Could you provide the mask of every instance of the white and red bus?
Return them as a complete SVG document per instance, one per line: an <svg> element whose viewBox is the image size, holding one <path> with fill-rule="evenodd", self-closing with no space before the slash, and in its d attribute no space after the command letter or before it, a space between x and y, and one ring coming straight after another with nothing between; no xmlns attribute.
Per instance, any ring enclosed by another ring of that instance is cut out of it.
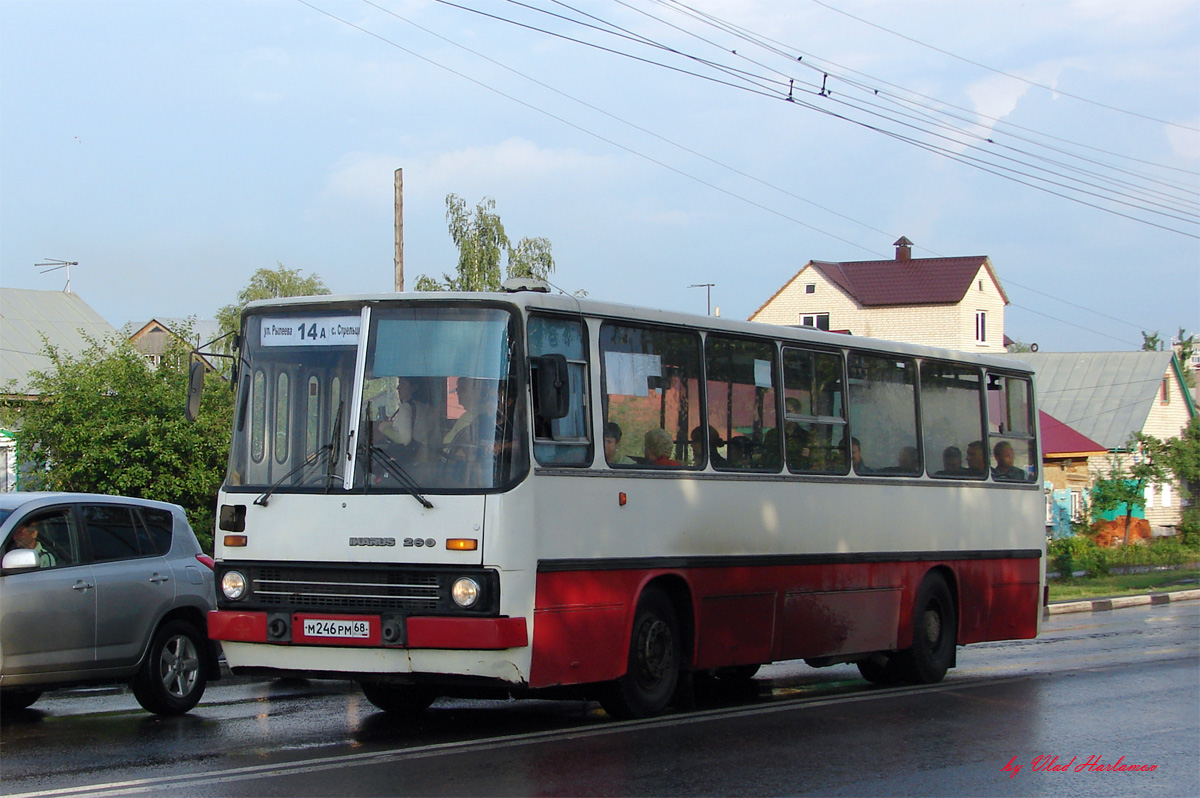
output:
<svg viewBox="0 0 1200 798"><path fill-rule="evenodd" d="M955 662L957 645L1036 636L1044 602L1045 536L1032 374L1011 360L794 328L649 310L534 291L489 294L405 294L287 299L253 303L243 313L236 368L237 405L228 473L220 494L216 542L218 605L208 624L235 672L357 679L373 704L391 711L421 711L439 695L594 695L614 717L642 717L662 712L696 671L747 679L761 664L800 658L815 666L853 662L871 682L937 682Z"/></svg>

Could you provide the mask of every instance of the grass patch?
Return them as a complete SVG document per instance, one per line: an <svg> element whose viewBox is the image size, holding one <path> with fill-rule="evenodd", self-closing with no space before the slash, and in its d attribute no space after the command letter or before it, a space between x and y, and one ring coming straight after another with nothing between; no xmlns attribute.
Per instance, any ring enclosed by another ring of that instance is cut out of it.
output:
<svg viewBox="0 0 1200 798"><path fill-rule="evenodd" d="M1061 580L1053 579L1048 581L1050 602L1067 601L1155 592L1166 592L1200 588L1200 569L1192 568L1177 569Z"/></svg>

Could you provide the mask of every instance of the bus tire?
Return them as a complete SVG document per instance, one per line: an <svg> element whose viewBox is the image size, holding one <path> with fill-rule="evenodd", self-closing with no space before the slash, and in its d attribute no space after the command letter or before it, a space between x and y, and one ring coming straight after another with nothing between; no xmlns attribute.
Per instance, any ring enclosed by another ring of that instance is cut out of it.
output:
<svg viewBox="0 0 1200 798"><path fill-rule="evenodd" d="M893 654L887 654L885 663L881 663L873 659L860 660L856 663L861 676L870 683L883 686L897 685L904 681L906 675L897 656Z"/></svg>
<svg viewBox="0 0 1200 798"><path fill-rule="evenodd" d="M185 714L196 706L205 691L210 665L208 661L210 649L205 635L190 622L177 619L166 622L156 631L141 667L132 682L131 687L137 701L147 711L164 716Z"/></svg>
<svg viewBox="0 0 1200 798"><path fill-rule="evenodd" d="M368 681L362 681L360 685L367 700L380 710L399 715L414 716L424 712L439 696L433 688L423 685L402 684Z"/></svg>
<svg viewBox="0 0 1200 798"><path fill-rule="evenodd" d="M943 578L937 575L930 575L924 581L918 593L914 607L913 628L913 647L902 653L901 663L907 681L916 684L930 684L940 682L955 660L957 620L952 594Z"/></svg>
<svg viewBox="0 0 1200 798"><path fill-rule="evenodd" d="M679 625L675 608L666 594L657 588L649 588L642 595L638 603L632 630L626 673L608 686L601 698L601 704L607 713L617 719L630 719L651 717L660 713L669 706L679 680L683 658Z"/></svg>

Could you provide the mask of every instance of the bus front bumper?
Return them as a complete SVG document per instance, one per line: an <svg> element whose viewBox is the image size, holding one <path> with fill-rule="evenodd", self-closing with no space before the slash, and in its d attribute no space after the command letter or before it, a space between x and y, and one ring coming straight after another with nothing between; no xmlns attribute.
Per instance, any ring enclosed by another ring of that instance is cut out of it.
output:
<svg viewBox="0 0 1200 798"><path fill-rule="evenodd" d="M416 649L473 650L497 650L528 647L527 619L509 617L487 618L465 617L394 617L374 615L356 616L254 612L215 610L208 614L208 632L211 639L226 642L265 643L285 645L359 646Z"/></svg>

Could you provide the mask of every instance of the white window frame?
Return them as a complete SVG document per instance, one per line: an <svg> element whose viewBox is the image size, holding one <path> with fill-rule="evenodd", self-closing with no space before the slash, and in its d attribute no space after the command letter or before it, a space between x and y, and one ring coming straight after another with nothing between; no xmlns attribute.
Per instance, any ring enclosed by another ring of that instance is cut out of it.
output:
<svg viewBox="0 0 1200 798"><path fill-rule="evenodd" d="M987 317L987 312L983 310L977 310L975 313L975 340L977 344L985 344L987 341L986 335Z"/></svg>
<svg viewBox="0 0 1200 798"><path fill-rule="evenodd" d="M830 322L830 314L827 312L820 313L800 314L800 318L801 326L828 331ZM825 327L821 327L819 323L822 316L825 320Z"/></svg>

